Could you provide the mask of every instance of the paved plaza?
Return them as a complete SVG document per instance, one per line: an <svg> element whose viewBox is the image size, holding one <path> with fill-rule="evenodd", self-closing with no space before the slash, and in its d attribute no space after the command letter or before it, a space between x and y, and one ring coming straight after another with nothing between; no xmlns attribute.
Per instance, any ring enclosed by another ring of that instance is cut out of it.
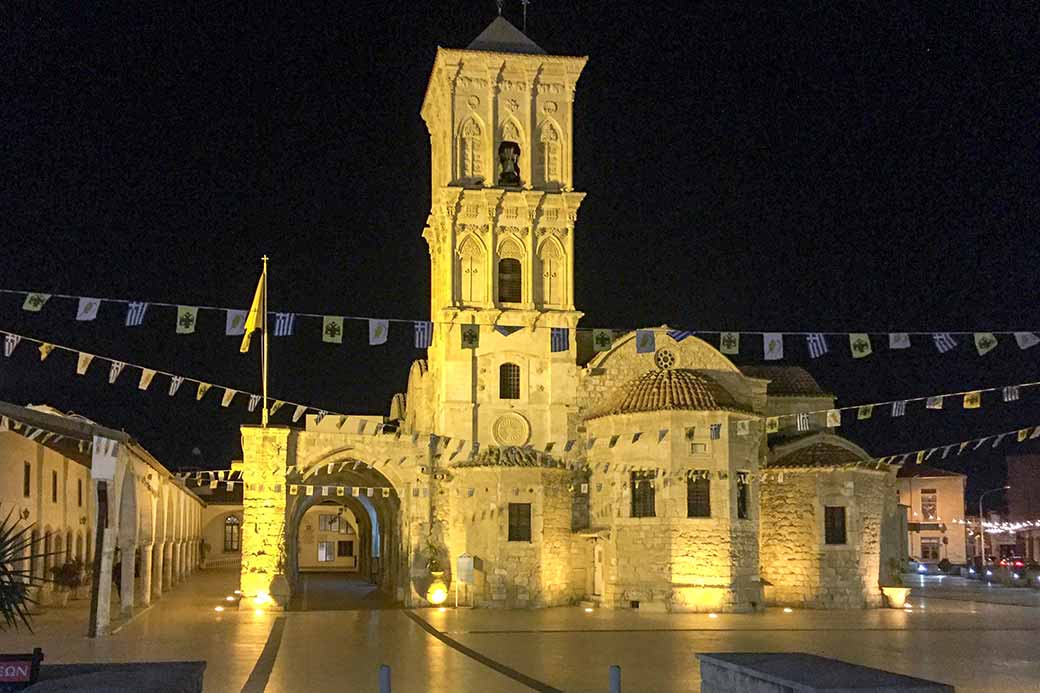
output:
<svg viewBox="0 0 1040 693"><path fill-rule="evenodd" d="M665 614L561 608L528 611L367 609L256 614L245 610L213 611L235 585L237 573L208 571L195 575L107 639L86 639L84 603L38 616L36 633L4 633L5 650L43 646L49 663L96 661L207 660L206 691L376 691L379 664L391 665L394 691L606 691L609 665L622 666L624 691L699 691L696 652L747 651L803 651L956 685L958 691L1036 691L1040 680L1040 658L1035 642L1040 633L1040 608L915 595L910 610L820 611L769 611L757 614ZM1029 590L1013 590L1029 598Z"/></svg>

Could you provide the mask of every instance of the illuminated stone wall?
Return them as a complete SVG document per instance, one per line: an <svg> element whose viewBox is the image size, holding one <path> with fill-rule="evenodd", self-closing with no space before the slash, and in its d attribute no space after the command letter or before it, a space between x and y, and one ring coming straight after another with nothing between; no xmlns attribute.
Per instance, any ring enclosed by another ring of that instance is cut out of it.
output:
<svg viewBox="0 0 1040 693"><path fill-rule="evenodd" d="M809 469L785 469L783 480L764 483L761 490L760 552L763 578L772 584L766 591L766 599L770 604L822 608L855 608L880 605L879 577L881 529L885 498L894 495L894 472L864 469ZM843 545L826 545L824 541L823 508L828 505L846 506L847 543Z"/></svg>
<svg viewBox="0 0 1040 693"><path fill-rule="evenodd" d="M241 430L243 453L243 475L247 480L243 496L243 523L241 535L242 559L240 588L245 595L251 597L268 592L273 578L278 571L279 558L285 547L285 471L288 444L291 432L289 428L281 427L264 429L253 426L243 426Z"/></svg>

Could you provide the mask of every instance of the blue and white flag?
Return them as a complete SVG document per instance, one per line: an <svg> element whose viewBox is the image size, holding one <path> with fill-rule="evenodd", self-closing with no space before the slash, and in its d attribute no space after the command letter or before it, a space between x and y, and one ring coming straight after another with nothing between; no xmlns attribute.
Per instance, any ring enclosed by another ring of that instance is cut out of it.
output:
<svg viewBox="0 0 1040 693"><path fill-rule="evenodd" d="M507 337L523 328L517 326L495 325L494 328L495 331L500 334Z"/></svg>
<svg viewBox="0 0 1040 693"><path fill-rule="evenodd" d="M950 333L934 333L932 336L937 350L941 353L946 353L955 347L957 343L952 337Z"/></svg>
<svg viewBox="0 0 1040 693"><path fill-rule="evenodd" d="M101 302L100 299L84 297L79 297L76 318L77 321L91 321L96 319Z"/></svg>
<svg viewBox="0 0 1040 693"><path fill-rule="evenodd" d="M654 331L650 330L636 330L636 353L653 353L656 349L656 340Z"/></svg>
<svg viewBox="0 0 1040 693"><path fill-rule="evenodd" d="M693 331L677 330L669 330L667 333L669 337L673 338L676 342L680 342L686 338L691 336L695 333Z"/></svg>
<svg viewBox="0 0 1040 693"><path fill-rule="evenodd" d="M10 334L5 335L4 348L4 357L10 357L21 340L21 336Z"/></svg>
<svg viewBox="0 0 1040 693"><path fill-rule="evenodd" d="M1018 386L1007 386L1002 389L1003 401L1006 402L1016 401L1020 399L1020 392Z"/></svg>
<svg viewBox="0 0 1040 693"><path fill-rule="evenodd" d="M828 352L828 346L825 337L822 333L811 333L806 335L807 346L811 358L818 358Z"/></svg>
<svg viewBox="0 0 1040 693"><path fill-rule="evenodd" d="M273 335L279 337L292 336L294 331L295 313L275 313L275 322Z"/></svg>
<svg viewBox="0 0 1040 693"><path fill-rule="evenodd" d="M261 397L260 395L250 395L248 405L248 412L254 412L260 401Z"/></svg>
<svg viewBox="0 0 1040 693"><path fill-rule="evenodd" d="M810 420L809 413L805 412L797 413L796 422L797 431L802 432L808 431L810 428Z"/></svg>
<svg viewBox="0 0 1040 693"><path fill-rule="evenodd" d="M722 423L713 423L709 425L710 440L719 440L721 437Z"/></svg>
<svg viewBox="0 0 1040 693"><path fill-rule="evenodd" d="M903 401L896 401L892 403L891 414L892 418L904 416L906 412L906 407L907 403L904 399Z"/></svg>
<svg viewBox="0 0 1040 693"><path fill-rule="evenodd" d="M315 424L320 424L324 418L326 418L328 412L325 410L318 410L315 420Z"/></svg>
<svg viewBox="0 0 1040 693"><path fill-rule="evenodd" d="M552 327L550 331L551 352L563 352L569 350L569 336L570 332L569 328Z"/></svg>
<svg viewBox="0 0 1040 693"><path fill-rule="evenodd" d="M423 349L428 348L432 345L433 331L433 323L429 321L416 321L414 324L414 340L415 348Z"/></svg>
<svg viewBox="0 0 1040 693"><path fill-rule="evenodd" d="M763 333L763 348L764 360L778 360L783 359L783 337L781 333Z"/></svg>
<svg viewBox="0 0 1040 693"><path fill-rule="evenodd" d="M168 395L172 397L175 395L181 385L184 381L184 377L175 375L171 377L171 382L168 391Z"/></svg>
<svg viewBox="0 0 1040 693"><path fill-rule="evenodd" d="M110 367L109 379L108 380L109 384L114 384L118 377L126 366L125 362L116 361L112 361Z"/></svg>
<svg viewBox="0 0 1040 693"><path fill-rule="evenodd" d="M128 307L126 321L126 326L130 327L142 325L148 305L148 302L129 302Z"/></svg>

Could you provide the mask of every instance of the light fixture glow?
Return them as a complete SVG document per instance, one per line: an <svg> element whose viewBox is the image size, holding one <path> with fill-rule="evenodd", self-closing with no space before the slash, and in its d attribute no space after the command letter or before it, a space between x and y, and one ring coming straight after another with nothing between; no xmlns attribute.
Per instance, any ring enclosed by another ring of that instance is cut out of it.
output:
<svg viewBox="0 0 1040 693"><path fill-rule="evenodd" d="M217 612L222 612L225 610L223 606L216 606L214 610Z"/></svg>
<svg viewBox="0 0 1040 693"><path fill-rule="evenodd" d="M591 613L593 612L593 608L589 607L587 607L583 610L587 613Z"/></svg>
<svg viewBox="0 0 1040 693"><path fill-rule="evenodd" d="M784 613L792 613L793 611L793 609L789 607L785 607L783 610Z"/></svg>
<svg viewBox="0 0 1040 693"><path fill-rule="evenodd" d="M1017 573L1013 573L1013 579L1019 579L1020 577L1021 576Z"/></svg>
<svg viewBox="0 0 1040 693"><path fill-rule="evenodd" d="M226 599L226 601L231 602L235 601L235 597L231 596L227 596Z"/></svg>
<svg viewBox="0 0 1040 693"><path fill-rule="evenodd" d="M265 613L263 609L258 608L254 610L254 615L258 616L262 616Z"/></svg>
<svg viewBox="0 0 1040 693"><path fill-rule="evenodd" d="M259 591L254 599L255 603L259 605L268 603L272 601L272 599L267 591Z"/></svg>
<svg viewBox="0 0 1040 693"><path fill-rule="evenodd" d="M970 574L974 574L977 572L973 569L975 568L969 568L969 572Z"/></svg>
<svg viewBox="0 0 1040 693"><path fill-rule="evenodd" d="M718 617L716 613L710 613L709 612L708 617L712 619L716 619Z"/></svg>
<svg viewBox="0 0 1040 693"><path fill-rule="evenodd" d="M927 567L924 565L919 565L917 570L919 571L917 572L923 573L927 571Z"/></svg>
<svg viewBox="0 0 1040 693"><path fill-rule="evenodd" d="M993 574L991 570L986 570L986 575L988 576L992 576Z"/></svg>
<svg viewBox="0 0 1040 693"><path fill-rule="evenodd" d="M441 613L445 613L447 609L446 608L446 607L441 606L443 607L439 607L438 611Z"/></svg>

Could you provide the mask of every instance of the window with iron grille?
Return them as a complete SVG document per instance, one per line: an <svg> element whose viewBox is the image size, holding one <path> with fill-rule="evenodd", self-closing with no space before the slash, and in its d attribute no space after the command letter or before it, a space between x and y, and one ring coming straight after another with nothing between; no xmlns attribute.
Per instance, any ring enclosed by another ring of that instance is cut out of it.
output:
<svg viewBox="0 0 1040 693"><path fill-rule="evenodd" d="M512 363L505 363L500 366L500 399L520 399L520 367Z"/></svg>
<svg viewBox="0 0 1040 693"><path fill-rule="evenodd" d="M749 515L749 484L748 475L743 472L738 472L736 480L737 486L737 519L748 519Z"/></svg>
<svg viewBox="0 0 1040 693"><path fill-rule="evenodd" d="M230 515L225 519L224 532L224 552L236 552L240 550L240 521L236 516Z"/></svg>
<svg viewBox="0 0 1040 693"><path fill-rule="evenodd" d="M826 506L824 509L825 513L824 517L825 531L825 543L829 545L840 545L846 543L846 508L842 506Z"/></svg>
<svg viewBox="0 0 1040 693"><path fill-rule="evenodd" d="M508 541L521 541L530 542L532 537L531 526L531 503L510 503L508 507Z"/></svg>
<svg viewBox="0 0 1040 693"><path fill-rule="evenodd" d="M655 495L654 480L656 476L656 471L638 471L631 473L630 479L631 487L631 517L655 517Z"/></svg>
<svg viewBox="0 0 1040 693"><path fill-rule="evenodd" d="M24 462L23 475L23 496L27 498L31 496L31 463L29 461Z"/></svg>
<svg viewBox="0 0 1040 693"><path fill-rule="evenodd" d="M503 258L499 260L498 271L499 302L518 303L522 301L522 273L520 260L513 258Z"/></svg>
<svg viewBox="0 0 1040 693"><path fill-rule="evenodd" d="M935 489L922 489L920 493L921 495L921 511L922 519L927 520L936 520L938 516L937 509L937 493Z"/></svg>
<svg viewBox="0 0 1040 693"><path fill-rule="evenodd" d="M705 518L711 516L710 499L710 479L704 470L695 470L692 476L687 479L687 516L691 518Z"/></svg>

